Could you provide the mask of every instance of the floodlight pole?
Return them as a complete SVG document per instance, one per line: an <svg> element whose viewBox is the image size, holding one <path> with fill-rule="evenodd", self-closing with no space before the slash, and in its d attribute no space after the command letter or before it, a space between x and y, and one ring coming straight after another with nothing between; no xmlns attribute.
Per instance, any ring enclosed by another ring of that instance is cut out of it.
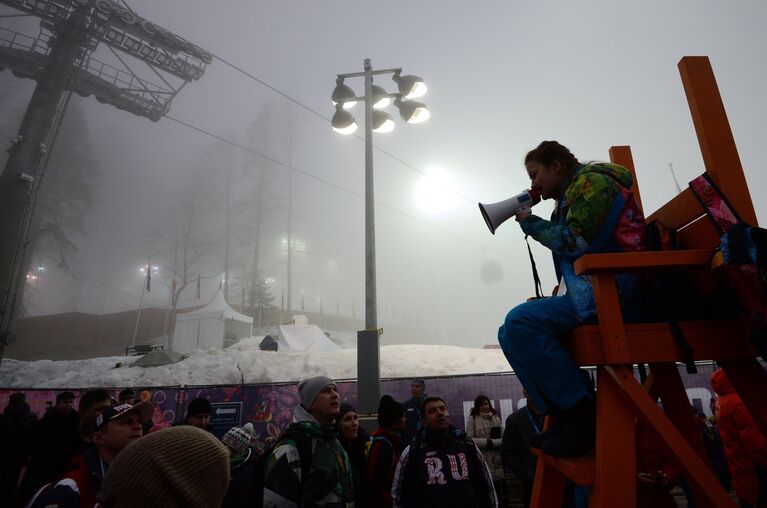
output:
<svg viewBox="0 0 767 508"><path fill-rule="evenodd" d="M365 330L378 330L377 321L376 261L375 238L375 217L374 180L372 114L373 110L372 91L372 68L370 59L364 59L365 83L364 103L365 109L365 254L365 293L366 299ZM376 332L376 343L378 335Z"/></svg>

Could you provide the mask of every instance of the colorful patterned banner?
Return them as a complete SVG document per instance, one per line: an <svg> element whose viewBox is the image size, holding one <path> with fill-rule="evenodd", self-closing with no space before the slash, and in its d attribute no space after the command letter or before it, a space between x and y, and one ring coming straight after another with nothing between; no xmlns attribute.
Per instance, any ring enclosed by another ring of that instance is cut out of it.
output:
<svg viewBox="0 0 767 508"><path fill-rule="evenodd" d="M155 404L153 422L169 424L183 419L188 402L198 397L206 397L213 403L242 403L239 424L253 423L260 448L270 445L290 423L294 407L298 404L297 384L272 384L265 385L210 386L204 387L166 387L146 388L139 391L140 397ZM489 374L446 377L426 378L426 394L440 396L445 400L451 412L451 421L457 428L463 428L476 395L482 394L490 398L503 420L510 414L526 404L521 385L514 374ZM702 414L710 415L709 401L713 395L710 389L710 378L714 369L713 365L699 365L697 374L687 374L682 366L680 370L690 401ZM5 408L11 393L18 391L24 392L31 409L41 416L47 408L54 403L57 393L64 390L18 390L0 389L0 408ZM397 400L404 401L410 397L410 379L382 380L381 393L390 395ZM342 401L355 404L357 396L355 381L342 381L337 384ZM75 408L83 390L72 390L76 394ZM117 397L120 389L109 389L111 396ZM216 434L221 435L226 429L216 428Z"/></svg>

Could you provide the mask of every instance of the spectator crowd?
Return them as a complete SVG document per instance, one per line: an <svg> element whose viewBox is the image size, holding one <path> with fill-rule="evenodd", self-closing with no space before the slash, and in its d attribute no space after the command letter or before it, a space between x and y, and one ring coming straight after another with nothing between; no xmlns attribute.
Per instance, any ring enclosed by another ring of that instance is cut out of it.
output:
<svg viewBox="0 0 767 508"><path fill-rule="evenodd" d="M376 429L369 433L362 428L355 407L341 401L334 380L320 376L304 380L298 385L299 403L294 409L293 422L266 450L257 447L252 424L231 428L219 439L210 432L211 404L205 397L191 400L183 419L172 425L152 423L153 404L137 399L134 390L123 390L116 401L105 390L97 389L84 392L75 411L73 392L61 392L40 420L31 412L23 393L12 394L0 420L2 481L1 506L14 507L317 507L529 507L536 467L535 439L544 427L544 416L532 399L503 421L487 396L477 395L463 431L451 424L450 409L442 397L426 395L422 378L411 381L412 398L402 403L385 394L379 401ZM719 396L712 404L714 418L697 417L713 469L725 488L733 488L743 507L765 507L765 471L767 467L767 443L720 369L712 377L712 387ZM670 492L675 485L687 489L678 469L667 456L657 436L640 426L637 432L638 506L677 506ZM588 489L569 485L563 507L588 507Z"/></svg>

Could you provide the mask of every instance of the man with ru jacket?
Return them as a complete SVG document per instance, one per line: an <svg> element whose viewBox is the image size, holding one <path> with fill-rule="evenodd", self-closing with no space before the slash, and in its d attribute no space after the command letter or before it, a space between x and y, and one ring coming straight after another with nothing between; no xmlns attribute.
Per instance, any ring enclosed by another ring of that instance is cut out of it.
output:
<svg viewBox="0 0 767 508"><path fill-rule="evenodd" d="M267 508L317 507L350 508L354 506L353 478L349 458L337 438L339 429L335 422L340 410L340 398L334 381L324 375L303 380L299 385L300 404L294 409L294 423L286 431L267 459L264 482L263 506Z"/></svg>
<svg viewBox="0 0 767 508"><path fill-rule="evenodd" d="M445 402L440 397L426 397L421 411L423 426L413 441L403 452L396 470L392 491L394 507L442 508L461 507L497 508L498 504L490 472L479 449L466 435L450 425L449 413Z"/></svg>

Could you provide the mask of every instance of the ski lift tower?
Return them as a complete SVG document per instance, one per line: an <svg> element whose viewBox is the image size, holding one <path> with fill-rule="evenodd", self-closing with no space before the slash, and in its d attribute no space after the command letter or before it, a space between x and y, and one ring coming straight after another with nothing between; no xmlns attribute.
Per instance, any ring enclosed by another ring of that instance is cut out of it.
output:
<svg viewBox="0 0 767 508"><path fill-rule="evenodd" d="M72 91L84 97L92 95L97 100L157 122L168 112L173 98L190 81L200 79L213 56L203 49L138 15L129 8L108 0L0 0L1 4L40 18L40 32L34 37L0 27L0 71L7 67L15 76L34 79L37 83L16 136L13 140L5 168L0 175L0 362L5 346L14 340L10 328L14 305L21 287L20 273L36 194L44 173L45 163L65 111L69 95ZM156 85L140 77L126 63L125 55L143 62L164 84ZM120 69L91 57L100 44L111 52L119 63Z"/></svg>

